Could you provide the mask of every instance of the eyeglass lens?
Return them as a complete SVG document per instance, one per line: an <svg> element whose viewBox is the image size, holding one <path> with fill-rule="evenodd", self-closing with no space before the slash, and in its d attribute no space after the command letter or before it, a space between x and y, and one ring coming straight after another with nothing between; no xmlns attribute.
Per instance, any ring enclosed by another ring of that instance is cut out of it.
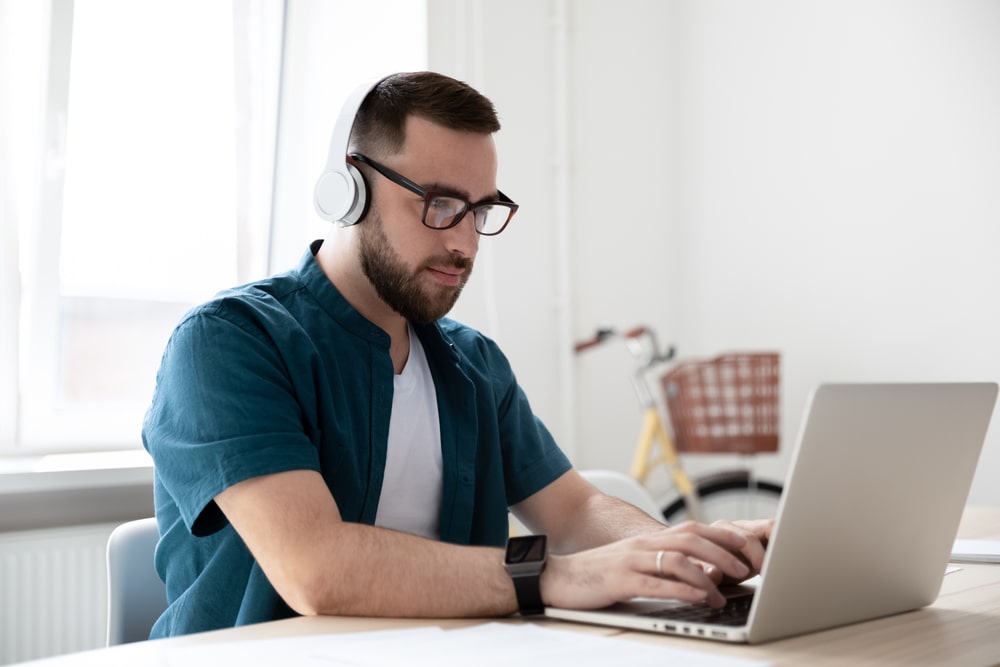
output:
<svg viewBox="0 0 1000 667"><path fill-rule="evenodd" d="M442 229L456 224L467 211L466 202L460 199L444 196L433 195L428 197L425 208L424 224L431 228ZM471 208L475 218L475 228L480 234L489 235L500 233L512 215L512 209L502 204L485 204Z"/></svg>

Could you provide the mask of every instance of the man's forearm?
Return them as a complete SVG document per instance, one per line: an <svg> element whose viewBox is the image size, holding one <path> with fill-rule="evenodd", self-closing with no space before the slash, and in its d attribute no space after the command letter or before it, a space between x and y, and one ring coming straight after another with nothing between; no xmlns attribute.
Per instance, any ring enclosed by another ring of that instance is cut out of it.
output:
<svg viewBox="0 0 1000 667"><path fill-rule="evenodd" d="M553 551L560 553L571 553L612 543L621 539L663 529L664 525L641 510L617 498L601 494L594 494L571 517L567 517L564 531L560 533L567 536L559 541L553 546Z"/></svg>
<svg viewBox="0 0 1000 667"><path fill-rule="evenodd" d="M378 616L447 617L505 615L517 610L513 584L504 570L501 548L458 546L372 526L343 522L323 479L316 472L299 470L253 478L234 485L215 498L280 596L298 613Z"/></svg>
<svg viewBox="0 0 1000 667"><path fill-rule="evenodd" d="M315 564L316 577L299 580L297 594L303 596L299 612L309 614L416 617L463 617L508 615L518 610L512 584L503 566L503 551L499 548L460 546L430 540L403 533L365 525L342 523L336 529L336 535L324 559L327 565Z"/></svg>
<svg viewBox="0 0 1000 667"><path fill-rule="evenodd" d="M458 546L372 526L343 522L321 476L312 471L292 471L245 480L220 493L215 499L249 548L277 592L296 611L302 614L414 617L475 617L507 615L517 610L515 589L504 567L501 548ZM721 604L721 596L702 567L692 567L690 558L706 563L733 580L749 575L744 559L759 569L770 528L712 527L694 524L668 528L634 507L582 485L569 502L560 502L546 491L536 494L520 509L553 537L554 550L574 555L552 555L539 581L545 604L575 608L594 608L640 595L697 601L708 599ZM573 475L561 477L562 484L575 485Z"/></svg>

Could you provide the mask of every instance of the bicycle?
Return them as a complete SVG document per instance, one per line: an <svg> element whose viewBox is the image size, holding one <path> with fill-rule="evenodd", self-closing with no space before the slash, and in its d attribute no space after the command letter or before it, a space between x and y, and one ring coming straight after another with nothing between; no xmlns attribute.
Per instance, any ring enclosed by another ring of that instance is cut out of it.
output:
<svg viewBox="0 0 1000 667"><path fill-rule="evenodd" d="M598 329L592 338L575 343L575 352L579 353L612 340L622 340L636 362L632 381L642 412L642 425L633 456L629 475L648 488L648 474L659 464L665 465L678 497L668 496L660 502L664 518L670 523L691 519L710 522L717 519L761 518L774 516L782 491L781 484L755 478L749 467L716 472L692 478L681 464L680 453L734 453L750 456L759 452L776 451L778 446L778 355L774 353L746 353L722 355L713 359L675 362L660 377L664 400L658 402L649 386L648 376L654 369L674 362L675 349L671 346L662 351L654 333L649 327L640 326L623 333L610 329ZM664 405L669 414L667 419L661 417Z"/></svg>

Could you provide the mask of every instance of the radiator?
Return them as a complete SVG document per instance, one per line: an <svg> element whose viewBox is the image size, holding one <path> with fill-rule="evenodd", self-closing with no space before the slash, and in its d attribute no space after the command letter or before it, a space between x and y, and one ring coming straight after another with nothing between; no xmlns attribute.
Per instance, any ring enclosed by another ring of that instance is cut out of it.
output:
<svg viewBox="0 0 1000 667"><path fill-rule="evenodd" d="M0 533L0 665L100 647L105 645L107 615L105 555L107 539L116 524L96 525L4 533Z"/></svg>

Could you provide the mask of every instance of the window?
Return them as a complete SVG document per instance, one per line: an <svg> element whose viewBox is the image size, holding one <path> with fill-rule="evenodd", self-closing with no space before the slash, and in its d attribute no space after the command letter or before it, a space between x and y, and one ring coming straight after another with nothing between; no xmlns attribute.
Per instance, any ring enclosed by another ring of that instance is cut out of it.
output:
<svg viewBox="0 0 1000 667"><path fill-rule="evenodd" d="M270 273L276 231L270 223L282 197L274 187L290 176L276 171L276 158L291 149L277 146L280 128L296 119L280 119L279 109L295 114L295 99L278 99L334 80L342 88L367 76L350 68L332 75L328 67L302 80L287 68L324 40L306 33L318 29L316 17L332 25L350 24L379 31L379 44L399 45L392 64L422 65L426 56L422 3L401 3L397 29L408 39L394 39L374 17L375 9L353 7L351 2L312 3L259 0L208 3L201 0L52 0L48 2L0 4L2 35L0 146L5 157L0 175L0 296L0 362L0 454L137 447L142 415L149 402L163 345L184 311L219 290ZM328 136L309 137L314 146L325 146ZM304 248L306 241L276 241ZM290 53L304 44L306 53Z"/></svg>

